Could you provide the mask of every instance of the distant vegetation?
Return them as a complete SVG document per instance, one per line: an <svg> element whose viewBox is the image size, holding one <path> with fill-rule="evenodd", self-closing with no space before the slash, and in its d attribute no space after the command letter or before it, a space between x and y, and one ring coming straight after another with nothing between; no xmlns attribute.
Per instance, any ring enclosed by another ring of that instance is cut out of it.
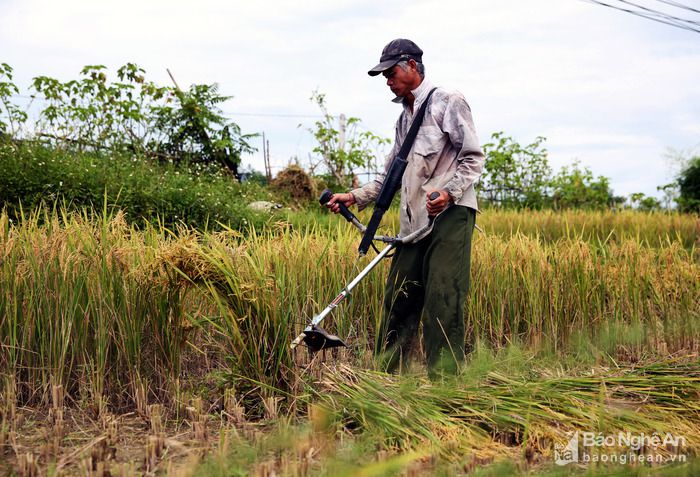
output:
<svg viewBox="0 0 700 477"><path fill-rule="evenodd" d="M595 176L589 168L583 167L577 162L563 168L555 174L548 163L548 153L544 146L545 138L540 136L533 142L524 146L502 132L492 134L491 141L484 145L486 160L484 173L478 186L478 191L484 205L504 208L551 209L557 210L574 208L592 210L619 209L633 206L644 211L659 210L663 207L659 200L641 193L634 193L627 197L614 195L609 179L603 176ZM677 188L677 184L670 184L664 189L668 193L673 193L672 189Z"/></svg>
<svg viewBox="0 0 700 477"><path fill-rule="evenodd" d="M131 223L162 221L169 226L182 222L195 227L212 226L219 222L236 229L264 219L247 212L244 205L252 199L269 199L273 196L262 187L252 187L252 183L266 185L266 177L254 171L240 173L241 155L255 151L249 142L256 134L243 133L236 124L222 115L218 105L230 98L219 93L217 85L193 85L183 92L177 85L161 86L147 80L144 70L131 62L119 68L111 81L104 65L89 65L82 69L78 80L63 81L42 75L33 79L29 94L42 102L38 117L30 119L26 110L16 104L19 89L13 82L13 69L4 62L0 67L0 204L15 218L39 205L48 206L58 202L77 209L107 205L124 209ZM575 163L556 172L550 167L543 136L524 146L499 131L484 146L486 157L485 171L477 188L483 208L617 210L631 207L646 211L670 208L675 200L680 211L698 211L698 157L686 160L677 181L658 188L665 193L665 202L638 192L627 197L615 196L606 177L594 175L590 169ZM357 129L360 119L352 116L339 123L339 118L330 114L325 96L315 91L312 98L323 114L309 131L316 141L306 169L316 185L308 202L324 186L339 190L351 187L358 170L381 167L384 157L378 157L380 149L391 141ZM246 187L239 186L234 179L251 179ZM275 199L282 202L290 195L281 193ZM288 190L290 186L279 181L274 184ZM305 205L295 197L295 207Z"/></svg>
<svg viewBox="0 0 700 477"><path fill-rule="evenodd" d="M47 76L34 77L30 94L43 100L43 106L35 123L29 126L27 113L13 103L12 97L19 93L19 89L12 81L12 68L4 62L0 67L0 132L16 139L29 138L47 143L62 149L77 151L104 151L133 154L140 157L175 162L218 164L237 176L242 154L255 151L248 141L256 134L242 134L238 126L224 117L217 106L231 98L219 94L217 85L193 85L185 92L177 86L160 86L146 80L144 70L131 62L117 69L116 81L109 81L106 68L101 65L90 65L83 68L79 79L64 82Z"/></svg>
<svg viewBox="0 0 700 477"><path fill-rule="evenodd" d="M681 211L689 211L700 212L700 156L695 156L685 164L678 181L680 192L678 203Z"/></svg>
<svg viewBox="0 0 700 477"><path fill-rule="evenodd" d="M243 230L252 225L261 226L267 218L249 210L246 205L253 200L270 200L272 195L268 190L253 182L239 183L221 168L215 165L187 162L179 164L171 162L147 160L121 152L108 154L100 151L69 151L33 142L11 143L0 143L0 208L4 208L10 219L17 221L24 215L29 215L38 208L59 208L67 210L91 209L101 211L105 208L124 210L126 221L140 226L146 222L163 225L174 230L182 224L195 228L217 230L223 226Z"/></svg>
<svg viewBox="0 0 700 477"><path fill-rule="evenodd" d="M19 89L12 81L12 68L6 64L0 65L0 204L14 221L39 206L52 207L56 204L78 210L86 207L99 210L106 206L124 209L128 221L138 224L145 220L172 228L182 224L200 228L219 228L220 224L238 229L261 223L265 219L247 210L246 205L252 200L270 198L270 194L252 182L246 185L239 184L241 155L254 150L248 142L255 134L242 134L237 125L222 116L218 105L229 98L219 94L217 85L194 85L184 92L176 86L159 86L146 80L144 70L130 62L117 70L116 81L109 81L104 65L86 66L81 72L80 79L63 82L46 76L35 77L30 93L42 99L43 106L35 123L29 124L28 114L12 102Z"/></svg>

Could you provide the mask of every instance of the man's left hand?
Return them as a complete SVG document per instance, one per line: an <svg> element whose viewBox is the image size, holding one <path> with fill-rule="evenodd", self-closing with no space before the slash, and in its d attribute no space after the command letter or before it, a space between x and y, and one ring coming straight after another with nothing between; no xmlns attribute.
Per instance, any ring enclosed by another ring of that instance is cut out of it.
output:
<svg viewBox="0 0 700 477"><path fill-rule="evenodd" d="M426 194L427 205L427 209L429 216L434 216L438 214L444 210L450 203L452 199L449 193L445 190L432 190ZM434 193L434 192L437 192L441 195L433 200L430 200L430 195Z"/></svg>

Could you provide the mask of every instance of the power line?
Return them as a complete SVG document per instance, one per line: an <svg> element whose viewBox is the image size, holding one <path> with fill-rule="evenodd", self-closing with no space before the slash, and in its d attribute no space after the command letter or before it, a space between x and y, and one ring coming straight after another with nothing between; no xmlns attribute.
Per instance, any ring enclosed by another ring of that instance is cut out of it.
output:
<svg viewBox="0 0 700 477"><path fill-rule="evenodd" d="M690 20L678 17L657 11L641 5L631 2L627 0L618 0L619 2L627 4L638 8L642 10L647 11L652 15L667 19L688 23L696 25L700 25L700 22L694 20Z"/></svg>
<svg viewBox="0 0 700 477"><path fill-rule="evenodd" d="M653 14L648 14L638 10L632 10L600 1L598 0L582 0L588 2L611 8L617 10L654 21L676 27L682 29L695 32L700 34L700 28L695 28L687 24L679 23L664 13L652 10ZM697 24L691 20L682 20L685 22L689 22L694 25Z"/></svg>
<svg viewBox="0 0 700 477"><path fill-rule="evenodd" d="M656 1L678 8L683 9L694 12L695 13L700 13L700 10L681 4L681 3L670 0L656 0Z"/></svg>
<svg viewBox="0 0 700 477"><path fill-rule="evenodd" d="M693 20L684 19L670 15L624 0L617 0L623 3L636 7L649 12L649 14L639 10L632 10L600 1L598 0L585 0L585 1L628 13L657 22L683 29L700 33L700 29L694 27L683 23L678 23L679 21L689 23L692 25L700 26L700 23Z"/></svg>
<svg viewBox="0 0 700 477"><path fill-rule="evenodd" d="M321 115L298 114L290 113L266 113L244 112L233 112L221 111L225 114L232 116L240 116L263 117L275 117L292 118L296 118L319 119L324 117Z"/></svg>

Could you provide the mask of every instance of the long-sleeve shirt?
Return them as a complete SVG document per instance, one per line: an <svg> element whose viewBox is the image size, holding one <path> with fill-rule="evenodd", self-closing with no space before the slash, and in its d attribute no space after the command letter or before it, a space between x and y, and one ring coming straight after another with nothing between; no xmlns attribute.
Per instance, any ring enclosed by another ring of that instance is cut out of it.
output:
<svg viewBox="0 0 700 477"><path fill-rule="evenodd" d="M439 87L433 94L427 107L424 119L407 159L408 164L402 179L401 191L400 232L399 237L405 237L425 227L429 221L426 206L427 194L434 190L447 190L455 204L469 207L478 210L474 185L483 171L484 155L479 145L469 106L461 93L447 91ZM386 160L383 170L373 181L351 191L360 211L378 197L386 174L393 158L397 154L414 118L434 85L425 80L413 91L414 99L413 108L399 97L393 101L403 102L404 109L396 123L394 145ZM428 234L429 230L414 239L419 240Z"/></svg>

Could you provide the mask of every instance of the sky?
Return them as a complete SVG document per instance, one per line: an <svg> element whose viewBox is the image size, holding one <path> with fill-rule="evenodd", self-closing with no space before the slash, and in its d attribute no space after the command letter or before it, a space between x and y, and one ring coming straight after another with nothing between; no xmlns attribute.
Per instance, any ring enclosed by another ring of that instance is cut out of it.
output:
<svg viewBox="0 0 700 477"><path fill-rule="evenodd" d="M234 96L221 109L247 133L264 133L269 141L273 171L281 169L295 157L305 165L315 144L308 130L321 113L309 97L317 90L325 94L329 113L362 118L361 129L393 139L393 127L400 110L383 79L366 75L378 61L383 46L394 38L410 38L422 48L427 78L437 85L461 91L469 101L480 141L487 144L493 132L502 131L524 145L543 135L553 169L578 161L598 175L608 176L616 196L639 192L660 197L656 187L672 181L675 170L668 151L700 153L700 34L657 23L580 0L505 0L383 1L347 0L271 1L91 0L0 0L0 59L14 68L15 82L26 95L33 76L51 76L64 81L77 78L83 65L104 64L113 75L119 66L133 61L146 70L148 79L164 85L171 84L165 68L171 69L180 86L218 83L222 94ZM243 163L263 171L262 138L251 140L260 151L243 158ZM700 14L670 8L655 0L636 0L646 5L700 21ZM699 10L700 0L681 0Z"/></svg>

